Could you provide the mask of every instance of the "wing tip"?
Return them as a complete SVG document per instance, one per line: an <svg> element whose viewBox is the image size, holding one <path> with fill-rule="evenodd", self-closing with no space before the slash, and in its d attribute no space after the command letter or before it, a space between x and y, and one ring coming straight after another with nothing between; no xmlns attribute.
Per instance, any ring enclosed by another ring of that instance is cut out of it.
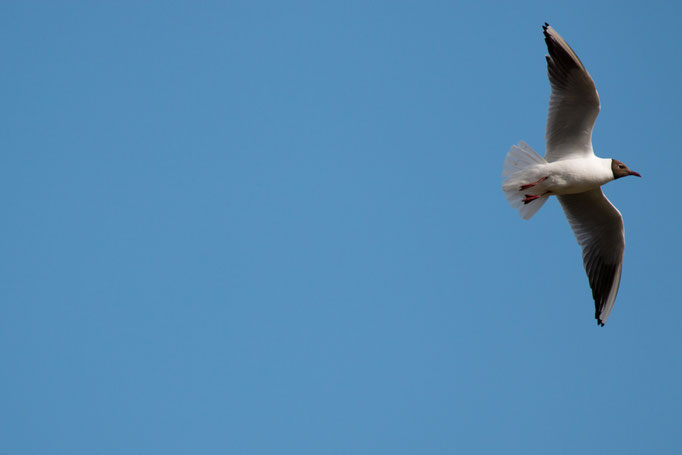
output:
<svg viewBox="0 0 682 455"><path fill-rule="evenodd" d="M606 320L608 318L608 314L606 318L602 319L602 311L601 311L597 308L595 311L595 318L597 322L598 327L604 327Z"/></svg>
<svg viewBox="0 0 682 455"><path fill-rule="evenodd" d="M549 39L550 37L550 32L554 30L552 28L546 21L542 27L543 33L546 39Z"/></svg>

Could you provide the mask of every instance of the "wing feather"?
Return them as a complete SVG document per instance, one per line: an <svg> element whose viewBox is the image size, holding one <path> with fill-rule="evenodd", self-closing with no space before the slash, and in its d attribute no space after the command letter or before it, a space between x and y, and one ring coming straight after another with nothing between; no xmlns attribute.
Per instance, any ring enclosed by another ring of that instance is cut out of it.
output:
<svg viewBox="0 0 682 455"><path fill-rule="evenodd" d="M600 110L600 101L594 82L576 54L557 32L546 23L543 27L545 39L549 54L547 58L548 75L552 91L550 97L546 133L546 159L550 162L570 158L577 158L593 154L591 140L593 127Z"/></svg>
<svg viewBox="0 0 682 455"><path fill-rule="evenodd" d="M604 325L614 305L620 282L625 243L624 238L624 228L621 214L607 199L600 188L581 193L557 196L571 227L583 251L583 261L592 292L595 305L595 317L600 325Z"/></svg>

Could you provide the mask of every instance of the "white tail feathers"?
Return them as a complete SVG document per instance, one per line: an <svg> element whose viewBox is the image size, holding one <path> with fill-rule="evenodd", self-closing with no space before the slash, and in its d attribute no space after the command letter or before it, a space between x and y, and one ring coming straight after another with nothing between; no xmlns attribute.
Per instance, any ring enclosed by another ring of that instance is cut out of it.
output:
<svg viewBox="0 0 682 455"><path fill-rule="evenodd" d="M518 146L514 145L512 146L506 156L503 168L502 177L509 177L516 173L527 169L527 168L537 164L547 164L546 160L540 156L527 144L523 141L520 141Z"/></svg>
<svg viewBox="0 0 682 455"><path fill-rule="evenodd" d="M503 168L502 176L506 179L503 183L503 190L507 199L512 207L518 209L520 216L526 220L530 219L542 206L550 196L541 196L528 202L523 202L527 194L520 190L520 186L533 181L527 177L533 174L533 168L538 165L547 164L546 160L540 156L529 146L521 140L518 145L512 146L506 156Z"/></svg>

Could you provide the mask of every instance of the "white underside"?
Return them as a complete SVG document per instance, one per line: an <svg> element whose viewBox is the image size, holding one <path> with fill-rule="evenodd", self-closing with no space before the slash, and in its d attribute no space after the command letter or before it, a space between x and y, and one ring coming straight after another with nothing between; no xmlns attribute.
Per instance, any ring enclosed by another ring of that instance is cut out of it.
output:
<svg viewBox="0 0 682 455"><path fill-rule="evenodd" d="M505 195L511 206L517 209L523 219L529 219L538 211L550 195L559 195L580 193L599 187L613 179L610 159L602 159L593 155L582 158L570 159L548 162L521 140L518 145L512 146L505 158L502 176L506 178L502 186ZM521 191L521 186L534 183L546 177L543 181L530 188ZM542 196L527 203L523 203L525 196Z"/></svg>

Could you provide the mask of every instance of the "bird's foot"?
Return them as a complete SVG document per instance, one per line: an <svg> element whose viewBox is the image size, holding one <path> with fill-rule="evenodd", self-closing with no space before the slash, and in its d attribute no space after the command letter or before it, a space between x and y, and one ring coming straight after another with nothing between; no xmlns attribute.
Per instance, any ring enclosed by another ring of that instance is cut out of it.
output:
<svg viewBox="0 0 682 455"><path fill-rule="evenodd" d="M525 195L525 197L523 200L524 205L529 203L543 196L535 195Z"/></svg>
<svg viewBox="0 0 682 455"><path fill-rule="evenodd" d="M546 176L533 183L521 185L519 191L523 191L533 187L542 182L548 178L548 176Z"/></svg>

